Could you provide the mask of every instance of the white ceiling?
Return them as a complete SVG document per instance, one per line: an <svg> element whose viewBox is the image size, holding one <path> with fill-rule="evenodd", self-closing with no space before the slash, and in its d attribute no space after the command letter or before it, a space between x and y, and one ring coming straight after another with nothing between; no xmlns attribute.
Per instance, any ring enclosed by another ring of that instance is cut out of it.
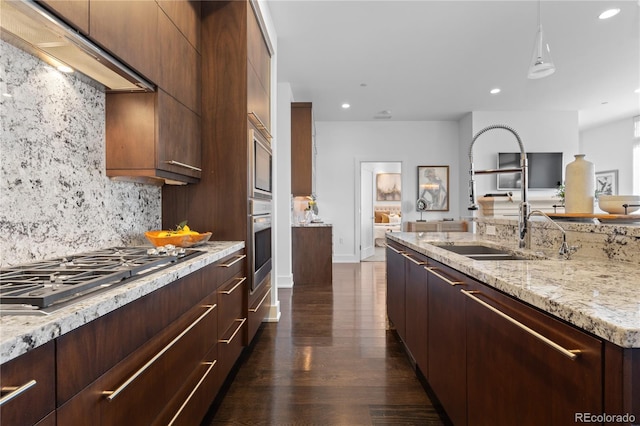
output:
<svg viewBox="0 0 640 426"><path fill-rule="evenodd" d="M382 111L391 111L392 121L436 120L456 120L471 111L529 110L579 111L580 125L583 129L640 113L640 94L634 92L640 85L640 8L638 0L616 1L543 0L541 4L542 25L557 69L555 74L541 80L529 80L526 76L533 49L537 26L538 2L521 0L499 1L390 1L266 0L278 37L277 68L279 82L290 82L296 101L313 101L315 119L319 121L375 121ZM608 20L598 20L599 13L610 7L619 7L622 13ZM489 89L501 87L501 94L489 95ZM348 111L341 108L343 101L352 104Z"/></svg>

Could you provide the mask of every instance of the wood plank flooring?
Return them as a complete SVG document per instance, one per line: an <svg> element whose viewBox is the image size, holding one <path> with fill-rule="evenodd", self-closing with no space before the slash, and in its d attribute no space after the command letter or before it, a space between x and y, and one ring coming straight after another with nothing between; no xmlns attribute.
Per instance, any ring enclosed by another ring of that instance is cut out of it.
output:
<svg viewBox="0 0 640 426"><path fill-rule="evenodd" d="M386 317L386 287L385 266L384 262L365 262L357 264L333 264L333 283L295 286L293 290L279 289L282 315L280 323L264 323L253 344L242 357L233 380L223 396L214 405L202 425L440 425L444 424L417 378L395 332L388 329Z"/></svg>

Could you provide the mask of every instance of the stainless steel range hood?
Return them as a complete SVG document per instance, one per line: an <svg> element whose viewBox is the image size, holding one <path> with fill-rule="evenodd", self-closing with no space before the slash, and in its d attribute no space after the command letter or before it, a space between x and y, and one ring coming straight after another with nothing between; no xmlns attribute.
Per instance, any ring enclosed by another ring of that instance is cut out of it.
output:
<svg viewBox="0 0 640 426"><path fill-rule="evenodd" d="M34 55L55 66L66 65L103 85L106 91L154 91L154 86L143 78L110 55L102 49L32 0L0 0L0 23L2 39Z"/></svg>

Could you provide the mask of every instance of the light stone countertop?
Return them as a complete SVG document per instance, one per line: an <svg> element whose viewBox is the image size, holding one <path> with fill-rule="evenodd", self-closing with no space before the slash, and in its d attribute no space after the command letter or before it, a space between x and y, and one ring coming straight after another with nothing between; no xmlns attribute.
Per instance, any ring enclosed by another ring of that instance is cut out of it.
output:
<svg viewBox="0 0 640 426"><path fill-rule="evenodd" d="M0 316L0 364L4 363L25 353L29 350L44 344L87 323L119 308L210 264L215 262L244 247L244 242L235 242L213 241L194 248L205 253L175 264L169 267L123 284L106 291L84 298L77 302L61 308L48 315L28 315L24 314L14 315L4 314Z"/></svg>
<svg viewBox="0 0 640 426"><path fill-rule="evenodd" d="M318 222L310 222L312 223L302 224L303 223L291 225L295 228L298 227L303 227L307 228L312 227L332 227L332 223Z"/></svg>
<svg viewBox="0 0 640 426"><path fill-rule="evenodd" d="M472 233L411 233L404 232L387 234L387 238L400 243L435 260L447 265L479 281L497 289L623 348L640 348L640 268L637 264L619 261L584 259L559 260L556 252L543 252L517 249L517 242L507 244L491 242ZM455 244L481 243L485 245L508 248L535 260L478 261L450 252L432 244ZM547 256L546 260L534 259L540 255Z"/></svg>

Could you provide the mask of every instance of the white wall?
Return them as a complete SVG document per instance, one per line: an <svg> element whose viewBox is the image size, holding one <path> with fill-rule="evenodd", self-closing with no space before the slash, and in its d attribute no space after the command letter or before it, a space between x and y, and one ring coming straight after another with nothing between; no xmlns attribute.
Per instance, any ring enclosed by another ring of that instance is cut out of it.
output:
<svg viewBox="0 0 640 426"><path fill-rule="evenodd" d="M333 224L334 262L357 262L356 241L359 245L359 228L356 215L360 200L360 161L402 162L402 200L403 220L419 220L419 213L414 209L417 196L417 167L421 165L450 165L450 189L459 187L458 160L458 122L316 122L317 164L317 190L318 204L324 221ZM438 219L444 217L459 217L459 200L453 195L450 199L450 211L426 213L425 219Z"/></svg>
<svg viewBox="0 0 640 426"><path fill-rule="evenodd" d="M580 132L580 152L586 154L585 158L594 163L596 172L612 170L618 170L618 194L633 194L633 166L632 149L634 140L633 135L633 116Z"/></svg>

